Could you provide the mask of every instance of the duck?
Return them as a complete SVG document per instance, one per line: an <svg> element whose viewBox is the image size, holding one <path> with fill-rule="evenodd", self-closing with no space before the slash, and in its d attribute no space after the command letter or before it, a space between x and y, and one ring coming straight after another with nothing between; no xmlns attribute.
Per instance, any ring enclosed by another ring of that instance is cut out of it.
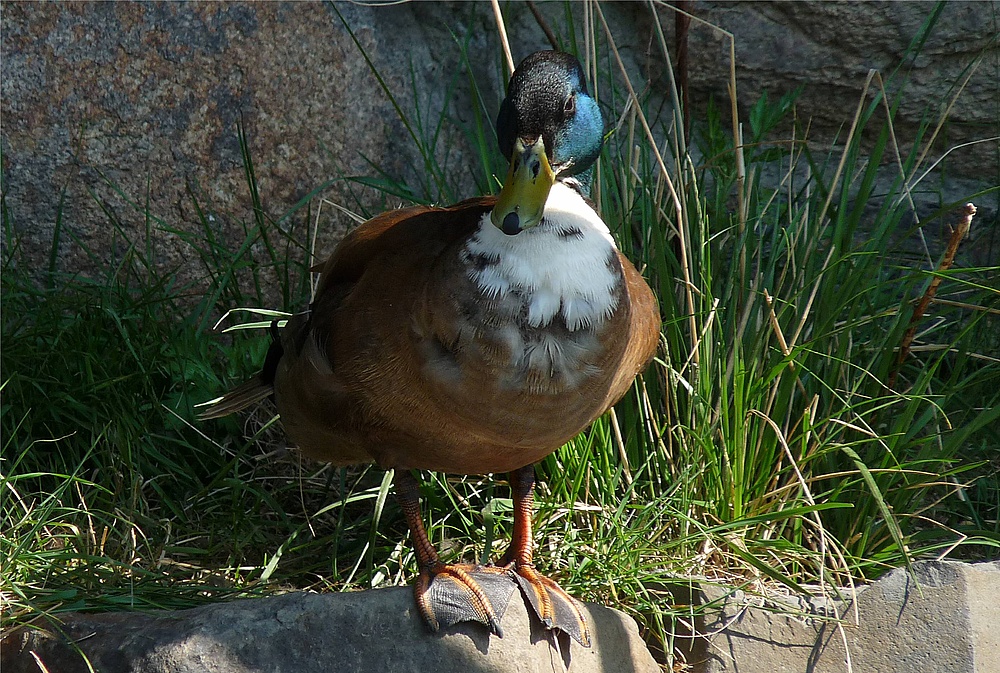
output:
<svg viewBox="0 0 1000 673"><path fill-rule="evenodd" d="M499 195L474 197L447 207L419 205L386 211L351 230L321 266L318 286L308 311L291 317L280 330L272 325L273 339L261 372L204 408L201 420L229 415L273 395L284 431L306 456L338 466L372 463L393 472L394 491L409 529L419 570L413 589L417 611L432 632L462 621L480 622L502 637L501 616L517 585L543 625L589 647L590 633L581 605L554 581L538 572L533 561L532 518L536 463L582 432L625 394L656 353L661 324L657 301L648 284L623 253L589 197L594 165L602 149L605 125L599 106L588 90L583 69L576 56L560 51L538 51L523 59L511 76L496 121L498 145L509 166ZM422 518L416 470L460 474L507 474L514 506L510 547L494 564L443 563L429 539Z"/></svg>

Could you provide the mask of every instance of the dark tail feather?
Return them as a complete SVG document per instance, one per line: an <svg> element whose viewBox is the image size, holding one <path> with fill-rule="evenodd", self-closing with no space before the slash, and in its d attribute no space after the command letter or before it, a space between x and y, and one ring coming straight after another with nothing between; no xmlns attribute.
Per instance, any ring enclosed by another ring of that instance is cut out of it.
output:
<svg viewBox="0 0 1000 673"><path fill-rule="evenodd" d="M273 384L278 364L284 353L276 320L271 325L270 329L272 341L266 356L263 369L255 376L231 390L218 399L204 404L205 408L198 416L198 420L206 420L218 418L240 411L253 405L272 395L274 390Z"/></svg>
<svg viewBox="0 0 1000 673"><path fill-rule="evenodd" d="M230 391L217 400L206 404L205 409L198 414L198 420L208 420L223 417L242 410L265 399L273 393L273 385L264 381L263 377L259 374Z"/></svg>

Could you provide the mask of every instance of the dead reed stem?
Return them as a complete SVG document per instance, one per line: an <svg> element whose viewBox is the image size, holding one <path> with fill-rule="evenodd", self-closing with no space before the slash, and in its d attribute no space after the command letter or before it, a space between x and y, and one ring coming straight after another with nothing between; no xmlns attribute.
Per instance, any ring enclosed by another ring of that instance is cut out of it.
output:
<svg viewBox="0 0 1000 673"><path fill-rule="evenodd" d="M932 279L917 304L909 321L909 327L904 335L899 348L896 364L890 374L888 385L889 390L894 389L900 368L908 355L920 321L934 297L943 279L944 272L951 268L959 245L970 229L972 220L977 211L973 203L966 203L962 210L962 214L957 226L952 232L945 253Z"/></svg>

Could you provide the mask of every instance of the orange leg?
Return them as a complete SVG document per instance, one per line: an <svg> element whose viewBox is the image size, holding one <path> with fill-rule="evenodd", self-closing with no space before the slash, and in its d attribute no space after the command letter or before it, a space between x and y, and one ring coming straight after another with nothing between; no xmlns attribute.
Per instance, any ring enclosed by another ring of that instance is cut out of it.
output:
<svg viewBox="0 0 1000 673"><path fill-rule="evenodd" d="M513 577L545 628L562 630L587 648L590 644L589 631L580 605L552 580L538 573L532 561L532 527L534 472L532 465L511 472L510 477L514 507L514 525L511 544L498 564L484 567L466 564L446 564L441 561L427 535L422 519L419 503L419 487L414 477L407 471L397 470L395 477L396 494L409 527L420 571L414 587L415 598L418 610L432 631L463 621L477 621L485 625L496 635L502 637L500 622L514 588Z"/></svg>
<svg viewBox="0 0 1000 673"><path fill-rule="evenodd" d="M499 566L513 571L518 577L522 590L547 629L557 628L564 631L586 647L590 645L589 629L579 604L555 582L537 572L533 563L533 543L532 528L534 473L534 467L530 465L511 472L509 476L512 491L514 524L511 544L500 561Z"/></svg>
<svg viewBox="0 0 1000 673"><path fill-rule="evenodd" d="M417 607L430 629L435 632L439 630L442 620L446 625L462 621L478 621L489 627L492 633L502 637L500 621L490 599L479 582L468 574L475 568L471 565L442 563L427 535L422 519L419 503L419 487L413 476L406 470L397 470L395 477L396 494L409 527L420 571L414 590ZM432 599L431 583L438 577L449 580L444 585L437 585L437 594L443 598L436 601ZM440 615L434 604L446 610L448 614ZM505 608L507 599L501 599Z"/></svg>

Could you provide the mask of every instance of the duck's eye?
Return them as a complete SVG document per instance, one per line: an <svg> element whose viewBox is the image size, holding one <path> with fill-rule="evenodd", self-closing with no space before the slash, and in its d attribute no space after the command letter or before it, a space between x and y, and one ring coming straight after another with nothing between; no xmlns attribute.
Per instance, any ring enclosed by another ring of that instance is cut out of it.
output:
<svg viewBox="0 0 1000 673"><path fill-rule="evenodd" d="M573 115L576 110L576 95L571 95L564 104L564 117L568 117Z"/></svg>

